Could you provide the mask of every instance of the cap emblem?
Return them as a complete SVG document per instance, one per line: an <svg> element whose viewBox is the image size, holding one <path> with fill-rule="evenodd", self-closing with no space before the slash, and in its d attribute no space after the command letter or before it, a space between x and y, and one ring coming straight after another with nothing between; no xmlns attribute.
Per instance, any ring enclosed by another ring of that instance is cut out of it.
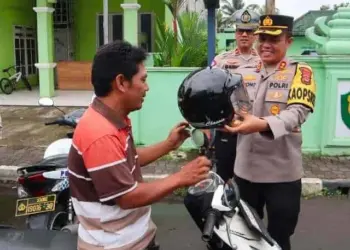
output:
<svg viewBox="0 0 350 250"><path fill-rule="evenodd" d="M251 17L250 13L246 10L247 11L244 11L241 17L241 21L244 23L249 23L251 21Z"/></svg>
<svg viewBox="0 0 350 250"><path fill-rule="evenodd" d="M263 20L263 26L269 26L273 25L273 20L268 16L264 18L266 19Z"/></svg>

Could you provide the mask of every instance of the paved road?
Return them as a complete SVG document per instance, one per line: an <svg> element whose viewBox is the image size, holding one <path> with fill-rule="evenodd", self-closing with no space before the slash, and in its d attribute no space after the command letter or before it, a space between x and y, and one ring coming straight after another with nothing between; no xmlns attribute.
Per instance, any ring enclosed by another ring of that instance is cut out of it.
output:
<svg viewBox="0 0 350 250"><path fill-rule="evenodd" d="M330 198L316 198L318 199L303 200L302 205L302 211L296 233L293 239L293 249L298 250L346 250L350 249L350 239L349 235L350 229L350 201L346 199ZM163 250L190 250L199 250L206 249L200 239L200 235L194 224L189 217L182 204L159 203L153 206L153 218L158 226L158 239L160 242ZM12 224L20 227L24 221L13 218L14 204L14 192L0 187L0 202L1 206L0 223Z"/></svg>

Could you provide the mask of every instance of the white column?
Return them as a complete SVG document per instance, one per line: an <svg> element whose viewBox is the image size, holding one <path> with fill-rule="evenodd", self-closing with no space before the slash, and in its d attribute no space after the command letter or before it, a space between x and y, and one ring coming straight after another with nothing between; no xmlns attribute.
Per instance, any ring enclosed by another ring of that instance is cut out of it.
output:
<svg viewBox="0 0 350 250"><path fill-rule="evenodd" d="M108 35L109 26L108 23L109 18L108 11L108 0L103 0L103 22L104 38L104 44L107 44L108 42L109 33Z"/></svg>

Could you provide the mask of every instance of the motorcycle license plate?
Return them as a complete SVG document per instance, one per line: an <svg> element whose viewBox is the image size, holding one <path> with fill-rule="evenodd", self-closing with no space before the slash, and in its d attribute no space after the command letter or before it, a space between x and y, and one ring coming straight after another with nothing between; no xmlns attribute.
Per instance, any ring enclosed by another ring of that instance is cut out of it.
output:
<svg viewBox="0 0 350 250"><path fill-rule="evenodd" d="M48 195L44 195L46 196L28 198L22 199L18 199L16 203L16 211L15 215L16 217L21 216L25 216L35 214L48 212L53 211L55 210L56 196L56 194L52 194Z"/></svg>

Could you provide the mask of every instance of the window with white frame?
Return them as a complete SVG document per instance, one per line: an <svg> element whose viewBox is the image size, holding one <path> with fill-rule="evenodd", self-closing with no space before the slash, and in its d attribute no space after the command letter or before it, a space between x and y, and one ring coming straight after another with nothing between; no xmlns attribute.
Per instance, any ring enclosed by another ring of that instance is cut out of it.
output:
<svg viewBox="0 0 350 250"><path fill-rule="evenodd" d="M38 73L36 68L35 64L37 61L37 53L36 36L35 29L27 27L19 26L15 26L14 35L15 62L16 70L21 72L26 75L30 75Z"/></svg>
<svg viewBox="0 0 350 250"><path fill-rule="evenodd" d="M153 13L140 13L139 16L139 46L143 47L147 52L152 52L154 48L153 22ZM110 13L108 19L109 30L108 31L108 42L116 40L123 40L123 14L115 14ZM99 14L97 17L97 47L101 47L104 43L103 20L103 15Z"/></svg>
<svg viewBox="0 0 350 250"><path fill-rule="evenodd" d="M53 4L53 8L56 10L53 12L53 16L54 28L66 28L71 26L73 20L72 19L72 0L58 0L57 2Z"/></svg>

